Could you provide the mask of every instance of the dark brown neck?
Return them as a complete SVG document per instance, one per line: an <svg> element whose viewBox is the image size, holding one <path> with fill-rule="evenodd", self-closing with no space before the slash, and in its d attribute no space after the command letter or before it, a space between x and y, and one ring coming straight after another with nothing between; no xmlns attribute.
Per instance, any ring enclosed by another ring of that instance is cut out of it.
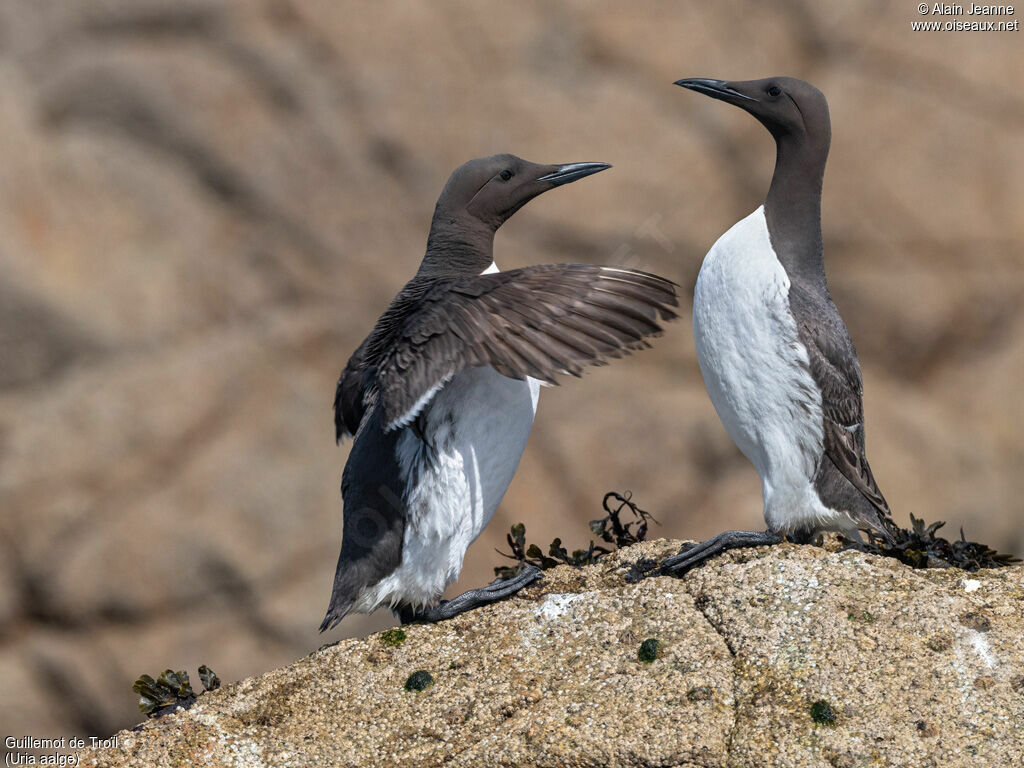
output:
<svg viewBox="0 0 1024 768"><path fill-rule="evenodd" d="M765 203L765 213L771 242L777 256L791 278L823 285L825 281L821 219L821 199L824 171L828 153L828 142L810 142L805 135L795 137L784 135L776 137L777 147L776 167Z"/></svg>
<svg viewBox="0 0 1024 768"><path fill-rule="evenodd" d="M424 258L416 276L441 277L453 277L479 274L493 263L493 247L494 229L469 215L453 216L438 210L433 219Z"/></svg>

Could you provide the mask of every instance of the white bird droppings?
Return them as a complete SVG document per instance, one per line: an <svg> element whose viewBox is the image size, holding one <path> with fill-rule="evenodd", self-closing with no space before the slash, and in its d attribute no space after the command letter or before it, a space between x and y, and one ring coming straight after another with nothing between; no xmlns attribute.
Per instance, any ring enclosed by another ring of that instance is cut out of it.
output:
<svg viewBox="0 0 1024 768"><path fill-rule="evenodd" d="M991 669L995 667L996 663L995 657L987 640L983 633L971 629L969 634L971 645L974 651L988 668Z"/></svg>
<svg viewBox="0 0 1024 768"><path fill-rule="evenodd" d="M585 597L586 593L554 593L548 595L544 601L535 611L537 616L546 621L550 621L558 618L566 614L569 610L571 605L576 602Z"/></svg>

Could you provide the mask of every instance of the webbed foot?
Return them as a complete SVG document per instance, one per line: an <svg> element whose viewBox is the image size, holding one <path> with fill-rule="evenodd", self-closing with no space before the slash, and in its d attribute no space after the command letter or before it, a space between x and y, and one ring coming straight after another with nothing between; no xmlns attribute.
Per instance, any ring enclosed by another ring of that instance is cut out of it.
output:
<svg viewBox="0 0 1024 768"><path fill-rule="evenodd" d="M770 531L759 532L741 531L726 531L712 538L694 545L673 556L662 561L660 570L662 574L681 576L691 569L729 549L773 545L781 542L783 537Z"/></svg>
<svg viewBox="0 0 1024 768"><path fill-rule="evenodd" d="M443 601L434 607L415 612L408 606L403 606L395 611L402 624L417 623L432 623L450 619L460 614L507 598L543 577L541 570L534 566L527 566L517 575L509 579L497 579L489 585L465 592L448 601Z"/></svg>

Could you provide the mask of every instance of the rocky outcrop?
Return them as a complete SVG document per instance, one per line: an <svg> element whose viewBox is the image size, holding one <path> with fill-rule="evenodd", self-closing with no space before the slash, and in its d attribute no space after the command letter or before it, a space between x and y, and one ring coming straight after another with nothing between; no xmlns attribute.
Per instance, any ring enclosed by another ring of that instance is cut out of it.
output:
<svg viewBox="0 0 1024 768"><path fill-rule="evenodd" d="M118 749L83 753L82 765L409 766L833 766L1010 766L1024 761L1024 637L1024 566L969 574L955 569L918 571L886 558L789 545L730 553L680 579L657 577L629 583L630 565L641 558L659 558L680 544L663 540L636 545L582 570L560 567L518 597L435 626L414 626L327 646L291 666L204 695L192 706L118 735Z"/></svg>
<svg viewBox="0 0 1024 768"><path fill-rule="evenodd" d="M493 522L468 554L459 589L488 580L510 525L523 521L533 540L583 547L605 491L631 489L672 538L760 524L761 481L721 426L697 368L688 304L701 258L724 229L763 201L775 161L770 139L753 119L683 93L670 83L683 76L800 75L829 94L834 131L823 210L829 283L863 363L871 466L901 526L911 515L942 520L1003 551L1024 553L1024 399L1020 395L1024 355L1024 96L1019 85L1021 34L911 33L914 3L710 2L326 2L322 0L25 0L0 3L0 685L0 720L7 735L108 736L139 716L126 692L141 671L209 665L227 680L282 666L317 645L341 538L340 476L348 445L335 448L330 408L338 371L419 263L437 194L453 168L471 157L508 150L542 162L603 160L616 167L524 209L499 235L495 253L502 270L546 261L628 264L677 280L685 307L653 350L544 393L528 449ZM384 627L384 620L353 617L340 631L361 636Z"/></svg>

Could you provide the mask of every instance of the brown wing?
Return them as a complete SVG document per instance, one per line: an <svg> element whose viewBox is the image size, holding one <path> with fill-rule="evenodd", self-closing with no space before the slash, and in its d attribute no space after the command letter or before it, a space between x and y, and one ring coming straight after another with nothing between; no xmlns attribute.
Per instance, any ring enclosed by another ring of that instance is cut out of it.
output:
<svg viewBox="0 0 1024 768"><path fill-rule="evenodd" d="M364 341L351 357L339 377L334 400L334 413L336 432L336 441L340 442L345 436L354 436L357 432L364 415L366 407L364 403L366 374L365 367L365 351L368 341Z"/></svg>
<svg viewBox="0 0 1024 768"><path fill-rule="evenodd" d="M811 373L822 394L825 455L839 471L879 512L884 520L891 518L890 510L874 478L866 457L863 405L863 388L861 371L854 347L844 323L830 300L822 307L803 306L810 298L791 288L790 299L799 327L801 339L807 348Z"/></svg>
<svg viewBox="0 0 1024 768"><path fill-rule="evenodd" d="M528 376L553 385L557 374L580 376L586 365L597 365L647 345L646 337L660 334L659 320L673 320L678 303L673 282L635 270L568 264L538 266L465 278L436 281L398 327L375 371L375 387L383 412L385 430L394 429L411 421L439 388L463 368L488 365L506 376L521 379Z"/></svg>
<svg viewBox="0 0 1024 768"><path fill-rule="evenodd" d="M415 313L429 291L435 288L435 280L414 278L400 292L381 316L370 334L353 353L339 377L334 400L334 412L337 441L356 434L366 414L368 406L368 397L372 395L373 382L383 349L387 349L410 316Z"/></svg>

